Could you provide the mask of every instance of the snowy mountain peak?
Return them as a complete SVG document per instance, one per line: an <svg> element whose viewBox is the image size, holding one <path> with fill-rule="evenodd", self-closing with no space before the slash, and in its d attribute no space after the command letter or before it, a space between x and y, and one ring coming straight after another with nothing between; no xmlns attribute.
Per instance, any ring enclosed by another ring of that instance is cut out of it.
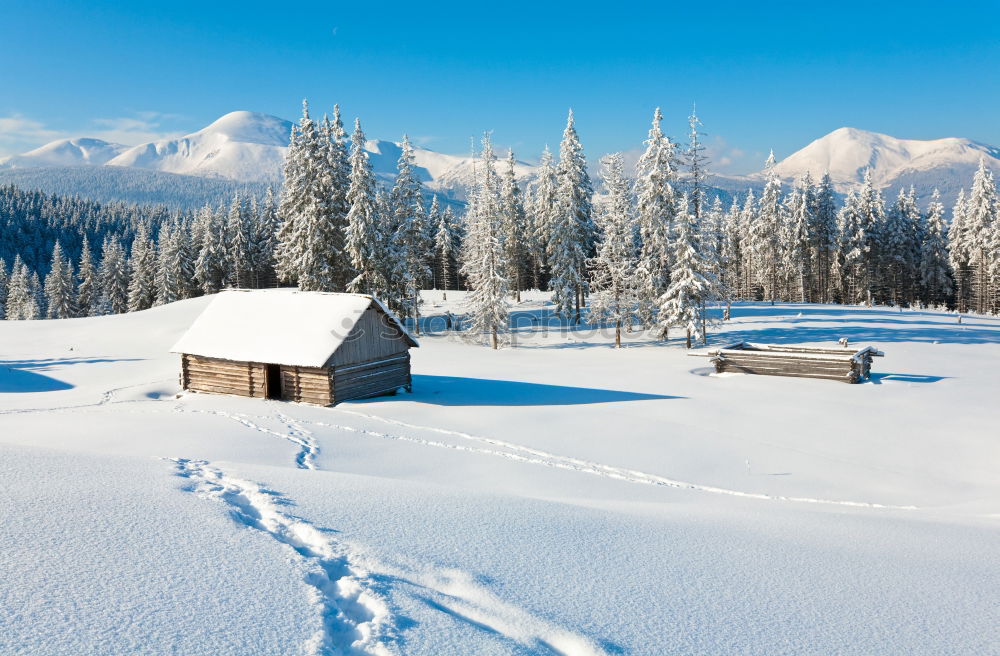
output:
<svg viewBox="0 0 1000 656"><path fill-rule="evenodd" d="M0 168L45 167L88 166L102 165L126 150L128 146L93 138L83 138L57 140L23 154L0 159Z"/></svg>
<svg viewBox="0 0 1000 656"><path fill-rule="evenodd" d="M882 134L843 126L816 140L783 160L774 167L781 178L796 179L808 171L816 178L828 171L834 183L841 187L854 185L863 181L866 170L871 169L876 185L887 186L905 174L947 168L977 166L980 159L984 157L1000 165L1000 153L997 149L963 138L944 138L932 140L917 140L901 139Z"/></svg>
<svg viewBox="0 0 1000 656"><path fill-rule="evenodd" d="M228 113L194 134L203 135L211 134L223 136L232 141L284 147L288 145L293 124L286 120L270 115L242 110Z"/></svg>
<svg viewBox="0 0 1000 656"><path fill-rule="evenodd" d="M236 111L225 115L199 131L176 139L162 140L133 147L110 161L107 165L151 169L172 173L229 179L244 182L254 181L275 182L280 180L284 157L289 142L292 123L273 116L246 111Z"/></svg>

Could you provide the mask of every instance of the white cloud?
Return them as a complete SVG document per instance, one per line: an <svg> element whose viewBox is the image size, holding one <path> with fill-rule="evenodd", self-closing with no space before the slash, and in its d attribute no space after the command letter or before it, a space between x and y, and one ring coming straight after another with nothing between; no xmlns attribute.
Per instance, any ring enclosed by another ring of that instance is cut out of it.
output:
<svg viewBox="0 0 1000 656"><path fill-rule="evenodd" d="M0 118L0 157L24 153L56 140L77 137L91 137L126 145L134 145L183 135L184 131L167 129L164 123L182 120L182 116L151 111L134 112L132 116L93 119L89 124L73 130L62 130L49 127L45 123L16 114Z"/></svg>
<svg viewBox="0 0 1000 656"><path fill-rule="evenodd" d="M47 128L43 123L16 114L6 117L0 117L0 156L18 154L65 136L59 131Z"/></svg>

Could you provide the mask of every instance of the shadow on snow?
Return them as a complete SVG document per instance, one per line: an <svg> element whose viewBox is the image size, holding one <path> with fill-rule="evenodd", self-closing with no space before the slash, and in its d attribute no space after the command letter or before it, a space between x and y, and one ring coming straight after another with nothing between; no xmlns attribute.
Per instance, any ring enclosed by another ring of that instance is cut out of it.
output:
<svg viewBox="0 0 1000 656"><path fill-rule="evenodd" d="M108 358L55 358L49 359L0 361L0 393L31 393L73 390L74 385L50 376L38 372L47 370L54 367L79 364L92 364L140 360L135 358L114 359Z"/></svg>
<svg viewBox="0 0 1000 656"><path fill-rule="evenodd" d="M552 385L513 381L416 374L412 376L414 393L403 398L417 402L446 406L523 406L574 405L651 400L679 399L684 397L600 389Z"/></svg>

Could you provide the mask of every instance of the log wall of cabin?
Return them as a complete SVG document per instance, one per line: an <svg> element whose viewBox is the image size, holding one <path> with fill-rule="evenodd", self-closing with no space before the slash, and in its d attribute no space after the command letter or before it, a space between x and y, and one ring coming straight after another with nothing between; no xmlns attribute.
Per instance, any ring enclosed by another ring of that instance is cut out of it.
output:
<svg viewBox="0 0 1000 656"><path fill-rule="evenodd" d="M320 405L329 405L333 402L331 374L328 368L299 367L282 365L280 370L281 382L281 398L289 401L310 403Z"/></svg>
<svg viewBox="0 0 1000 656"><path fill-rule="evenodd" d="M334 403L355 399L360 399L394 393L400 387L411 388L410 356L407 351L355 364L336 366L331 369L331 377Z"/></svg>
<svg viewBox="0 0 1000 656"><path fill-rule="evenodd" d="M264 364L233 361L182 354L182 385L184 389L203 392L232 394L250 397L265 397L266 369Z"/></svg>
<svg viewBox="0 0 1000 656"><path fill-rule="evenodd" d="M335 367L340 366L368 362L407 352L409 347L407 339L397 326L395 326L377 306L372 305L359 318L350 333L331 358L328 364Z"/></svg>

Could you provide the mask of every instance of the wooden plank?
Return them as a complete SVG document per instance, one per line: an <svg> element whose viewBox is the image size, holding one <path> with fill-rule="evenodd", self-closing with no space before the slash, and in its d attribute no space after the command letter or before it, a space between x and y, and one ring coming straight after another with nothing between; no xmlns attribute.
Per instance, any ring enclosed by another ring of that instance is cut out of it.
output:
<svg viewBox="0 0 1000 656"><path fill-rule="evenodd" d="M336 375L332 378L335 384L370 378L375 376L390 375L397 373L409 374L409 368L404 366L395 366L393 367L385 367L372 370L363 370L346 375Z"/></svg>
<svg viewBox="0 0 1000 656"><path fill-rule="evenodd" d="M343 373L359 369L368 367L372 365L383 363L398 362L409 362L410 357L408 352L404 352L387 357L380 357L359 362L343 365L338 365L332 368L335 373Z"/></svg>

